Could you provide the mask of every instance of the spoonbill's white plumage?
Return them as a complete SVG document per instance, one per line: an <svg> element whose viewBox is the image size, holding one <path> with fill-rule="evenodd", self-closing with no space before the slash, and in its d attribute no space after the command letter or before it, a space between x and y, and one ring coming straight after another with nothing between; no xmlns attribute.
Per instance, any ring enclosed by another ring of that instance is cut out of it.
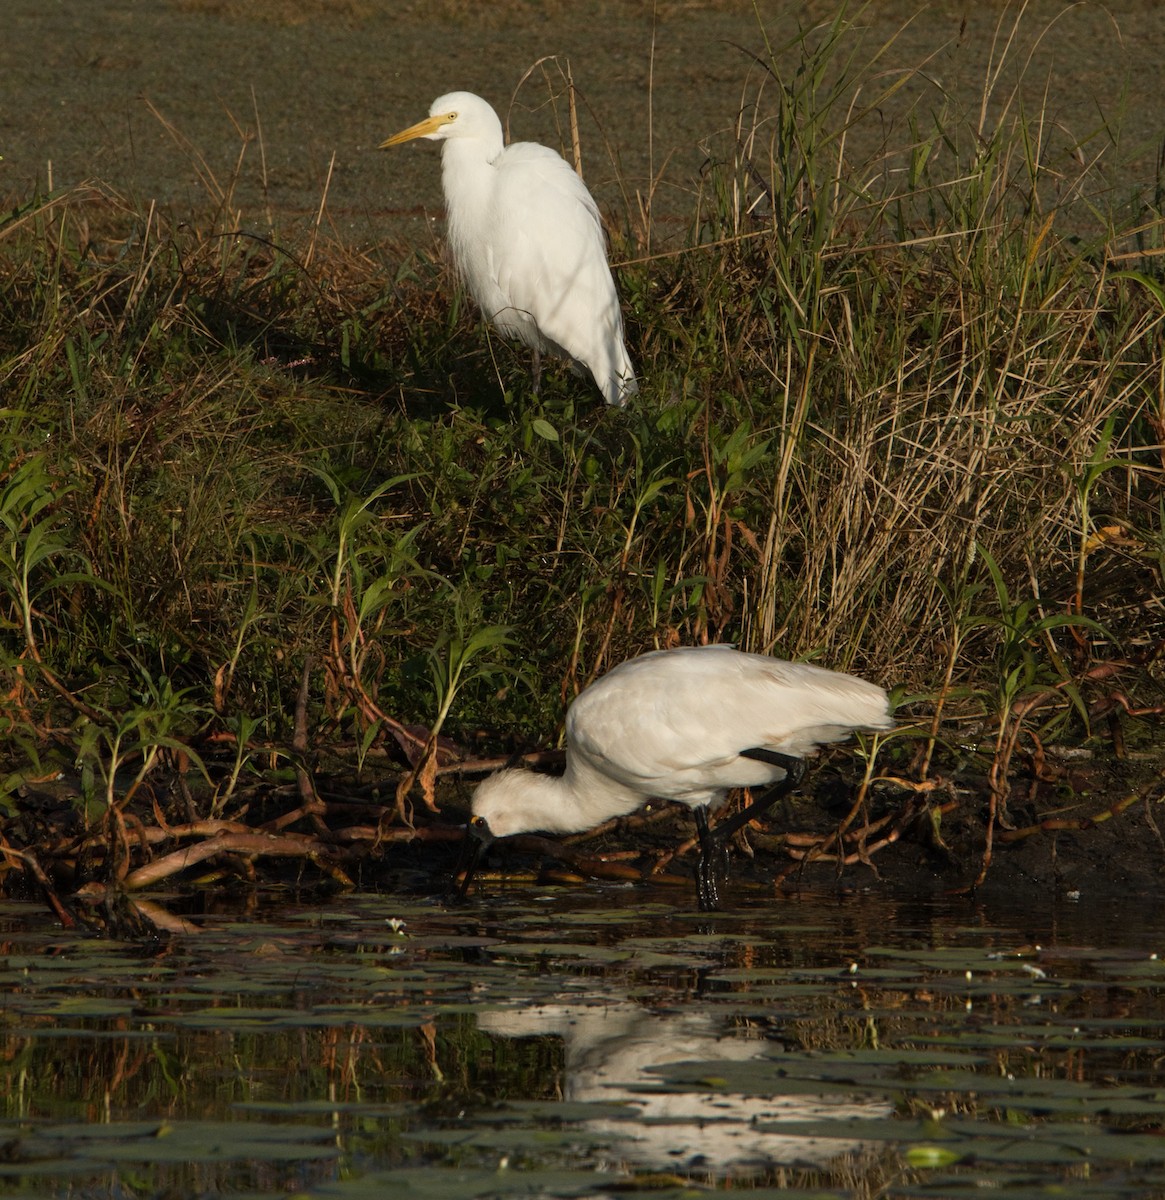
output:
<svg viewBox="0 0 1165 1200"><path fill-rule="evenodd" d="M535 143L504 144L501 124L491 105L471 92L454 92L437 98L425 119L385 140L382 149L420 138L442 141L442 176L450 245L455 263L483 314L503 335L520 340L535 351L536 365L543 350L561 355L590 372L609 404L621 406L638 388L624 339L622 315L606 255L605 237L596 203L579 177L556 151Z"/></svg>
<svg viewBox="0 0 1165 1200"><path fill-rule="evenodd" d="M560 778L519 770L503 770L482 781L473 796L469 835L484 847L495 838L536 831L564 834L588 830L611 818L631 814L651 798L676 800L693 808L702 847L697 875L701 908L717 907L717 877L724 871L726 839L798 783L804 772L804 758L823 744L841 740L856 730L886 730L893 726L887 694L877 685L847 674L716 645L652 652L622 663L584 690L573 702L566 717L566 769ZM776 785L744 811L710 829L707 818L733 788ZM462 891L467 888L476 858L468 867Z"/></svg>

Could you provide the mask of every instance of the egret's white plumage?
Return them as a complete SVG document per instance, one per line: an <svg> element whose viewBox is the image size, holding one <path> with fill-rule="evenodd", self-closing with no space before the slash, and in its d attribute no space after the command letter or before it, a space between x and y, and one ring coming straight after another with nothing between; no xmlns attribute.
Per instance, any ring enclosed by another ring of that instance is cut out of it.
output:
<svg viewBox="0 0 1165 1200"><path fill-rule="evenodd" d="M484 315L502 334L520 340L540 354L544 350L564 356L589 371L610 405L623 405L638 389L624 339L622 315L606 255L605 237L596 203L579 177L555 151L535 143L504 144L501 124L491 105L469 92L453 92L436 99L428 117L384 141L382 149L420 137L443 141L442 172L450 246L456 264Z"/></svg>
<svg viewBox="0 0 1165 1200"><path fill-rule="evenodd" d="M633 813L650 798L678 800L694 809L704 850L703 873L711 872L713 847L705 819L733 789L799 781L804 756L859 729L884 730L893 727L887 694L880 687L850 675L716 645L652 652L622 663L584 690L571 705L566 718L566 769L561 778L506 769L484 780L473 795L471 833L484 840L535 831L566 833L588 830L608 819ZM701 905L715 905L715 879L701 877ZM765 808L775 796L757 802Z"/></svg>

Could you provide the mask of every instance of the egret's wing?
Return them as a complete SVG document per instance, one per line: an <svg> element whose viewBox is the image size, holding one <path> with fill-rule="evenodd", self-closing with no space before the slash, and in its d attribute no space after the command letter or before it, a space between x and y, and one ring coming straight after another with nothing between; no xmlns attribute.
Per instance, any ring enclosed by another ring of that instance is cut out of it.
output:
<svg viewBox="0 0 1165 1200"><path fill-rule="evenodd" d="M493 203L491 242L498 289L514 309L531 317L546 345L588 367L606 393L612 375L633 381L633 373L625 352L621 311L607 259L605 237L596 203L576 173L552 150L529 142L509 146L501 158ZM493 318L503 324L505 314ZM607 398L617 404L623 397Z"/></svg>
<svg viewBox="0 0 1165 1200"><path fill-rule="evenodd" d="M556 152L534 143L517 143L507 148L498 163L498 177L493 199L493 225L497 232L499 284L511 297L549 325L554 324L570 291L599 266L599 274L613 295L600 216L596 204L579 177Z"/></svg>

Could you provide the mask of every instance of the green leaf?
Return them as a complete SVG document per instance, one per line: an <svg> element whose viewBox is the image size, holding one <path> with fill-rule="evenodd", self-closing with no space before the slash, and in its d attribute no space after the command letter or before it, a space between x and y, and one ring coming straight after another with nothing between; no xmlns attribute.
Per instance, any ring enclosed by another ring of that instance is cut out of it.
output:
<svg viewBox="0 0 1165 1200"><path fill-rule="evenodd" d="M909 1165L917 1169L931 1169L950 1166L962 1159L964 1155L946 1146L930 1144L909 1146L905 1151L905 1158Z"/></svg>

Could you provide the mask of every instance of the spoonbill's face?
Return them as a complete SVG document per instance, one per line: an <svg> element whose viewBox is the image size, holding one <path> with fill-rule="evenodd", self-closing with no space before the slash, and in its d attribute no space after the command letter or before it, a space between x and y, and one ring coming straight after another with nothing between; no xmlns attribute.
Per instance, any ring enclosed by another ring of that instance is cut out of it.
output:
<svg viewBox="0 0 1165 1200"><path fill-rule="evenodd" d="M526 772L502 771L485 779L477 788L471 802L472 815L471 828L482 831L492 838L506 837L540 827L536 822L532 824L513 786L514 776L525 776Z"/></svg>

